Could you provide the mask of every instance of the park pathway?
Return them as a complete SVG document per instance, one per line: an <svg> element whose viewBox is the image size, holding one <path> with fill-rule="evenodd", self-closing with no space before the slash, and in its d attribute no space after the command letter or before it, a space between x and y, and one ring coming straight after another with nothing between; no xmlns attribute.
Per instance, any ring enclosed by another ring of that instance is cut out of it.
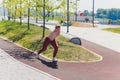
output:
<svg viewBox="0 0 120 80"><path fill-rule="evenodd" d="M69 62L58 62L57 65L53 65L50 60L47 59L42 57L40 60L39 60L34 57L34 52L33 52L29 50L19 46L2 38L0 38L0 48L16 59L26 64L43 71L63 80L120 80L120 53L104 47L91 42L87 41L83 39L81 39L82 41L82 46L86 47L86 48L91 50L100 55L103 57L103 60L99 62L85 63L77 62L79 63Z"/></svg>

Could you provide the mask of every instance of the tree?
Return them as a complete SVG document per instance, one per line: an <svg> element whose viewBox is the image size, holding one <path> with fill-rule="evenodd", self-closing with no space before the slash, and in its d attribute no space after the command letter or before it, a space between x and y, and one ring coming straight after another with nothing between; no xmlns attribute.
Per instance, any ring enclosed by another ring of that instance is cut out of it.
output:
<svg viewBox="0 0 120 80"><path fill-rule="evenodd" d="M109 19L116 20L120 18L120 17L119 13L120 15L120 9L113 8L111 9L98 9L96 15L97 18L105 18Z"/></svg>
<svg viewBox="0 0 120 80"><path fill-rule="evenodd" d="M88 10L84 10L84 16L90 16L90 14Z"/></svg>

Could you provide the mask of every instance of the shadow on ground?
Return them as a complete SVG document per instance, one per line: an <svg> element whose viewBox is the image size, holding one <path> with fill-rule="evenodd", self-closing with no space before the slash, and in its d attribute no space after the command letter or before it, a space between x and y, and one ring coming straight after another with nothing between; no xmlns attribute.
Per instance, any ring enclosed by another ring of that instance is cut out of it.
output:
<svg viewBox="0 0 120 80"><path fill-rule="evenodd" d="M4 45L3 46L1 42L1 46L2 45L0 48L4 50L6 52L11 56L15 58L16 59L24 61L25 60L32 62L34 62L38 60L42 63L40 64L43 64L47 66L48 68L57 69L58 69L58 67L57 62L51 62L51 61L44 58L40 59L36 59L35 57L35 53L24 48L16 45L9 41L5 40L2 41L4 41ZM41 42L41 41L42 40L38 41Z"/></svg>
<svg viewBox="0 0 120 80"><path fill-rule="evenodd" d="M46 66L54 69L58 69L58 67L57 62L54 62L46 61L42 59L38 58L39 62L40 60L42 64L46 65Z"/></svg>
<svg viewBox="0 0 120 80"><path fill-rule="evenodd" d="M25 59L33 62L35 58L34 59L35 53L24 49L20 47L13 47L15 48L12 47L5 50L5 51L11 55L9 56L12 56L17 59Z"/></svg>

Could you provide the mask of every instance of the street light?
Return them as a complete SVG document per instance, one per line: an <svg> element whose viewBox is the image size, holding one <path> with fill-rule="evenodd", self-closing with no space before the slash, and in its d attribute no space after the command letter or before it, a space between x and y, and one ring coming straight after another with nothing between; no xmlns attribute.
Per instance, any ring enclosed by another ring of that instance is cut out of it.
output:
<svg viewBox="0 0 120 80"><path fill-rule="evenodd" d="M69 0L67 0L67 34L69 31Z"/></svg>

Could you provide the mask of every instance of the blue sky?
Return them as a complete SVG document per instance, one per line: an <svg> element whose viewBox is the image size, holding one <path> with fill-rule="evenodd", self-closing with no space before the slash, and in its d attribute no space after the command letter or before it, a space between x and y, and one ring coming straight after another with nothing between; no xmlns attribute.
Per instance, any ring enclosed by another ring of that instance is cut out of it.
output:
<svg viewBox="0 0 120 80"><path fill-rule="evenodd" d="M99 8L109 9L112 8L120 8L120 0L94 0L95 3L95 11ZM77 6L78 4L78 10L83 11L83 10L87 10L92 11L92 9L93 3L92 5L93 1L93 0L79 0Z"/></svg>

